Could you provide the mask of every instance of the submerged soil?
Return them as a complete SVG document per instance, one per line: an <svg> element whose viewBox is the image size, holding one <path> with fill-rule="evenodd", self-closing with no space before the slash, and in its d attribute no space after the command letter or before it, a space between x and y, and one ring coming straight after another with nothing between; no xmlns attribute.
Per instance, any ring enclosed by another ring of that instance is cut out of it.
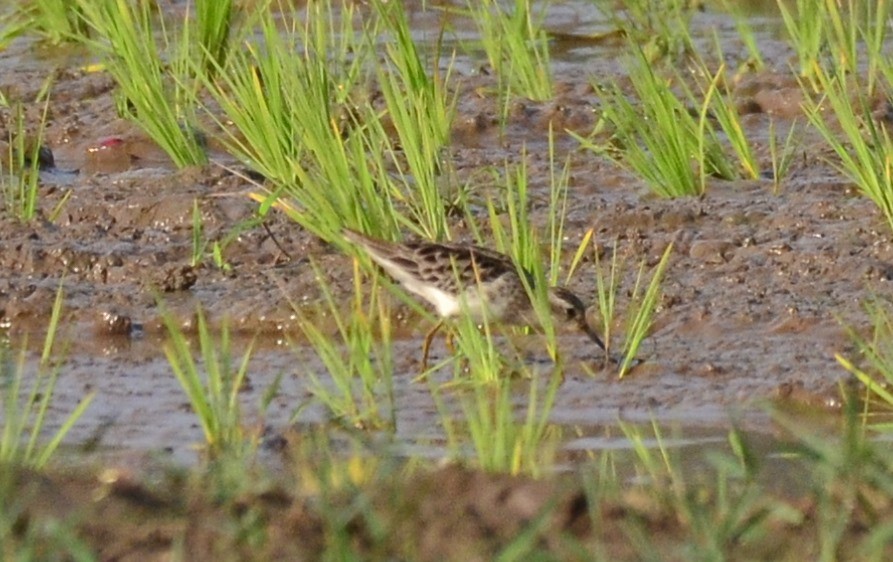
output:
<svg viewBox="0 0 893 562"><path fill-rule="evenodd" d="M82 71L83 56L46 51L22 39L0 54L0 88L10 99L32 99L49 73L55 76L46 141L56 165L41 172L41 219L24 224L9 216L0 216L0 320L14 340L45 327L58 286L65 286L65 315L60 338L71 340L50 419L51 430L87 392L96 392L95 401L70 435L74 457L137 470L152 462L192 463L202 433L159 347L163 334L157 297L189 328L199 303L214 324L225 322L248 339L259 335L243 400L250 409L280 373L282 385L263 421L274 444L296 420L309 425L326 422L326 412L308 396L308 373L326 377L323 365L297 336L295 306L312 307L322 299L314 261L338 297L352 292L353 261L275 212L260 226L244 227L255 216L256 206L245 194L253 186L232 170L233 162L221 153L212 153L218 164L178 171L133 124L116 119L113 82L107 75ZM559 132L558 156L572 158L565 250L572 252L591 228L605 257L617 251L631 267L623 287L631 290L633 263L655 264L669 243L675 244L655 327L643 346L640 365L623 380L597 368L595 351L582 334L566 333L560 339L568 366L552 417L578 437L565 443L567 457L604 446L604 427L623 421L660 421L699 431L712 444L733 423L760 434L774 429L763 405L768 401L797 404L833 413L840 406L839 383L846 376L833 355L854 353L845 326L867 327L863 302L887 295L893 275L893 247L889 229L875 207L828 163L829 149L802 123L797 82L787 69L791 54L774 23L757 31L771 70L743 75L734 92L764 168L770 170L768 128L773 120L781 140L797 119L799 144L789 173L778 181L712 181L704 197L663 200L650 195L642 182L601 156L580 149L569 135ZM600 96L591 81L606 82L623 74L614 49L601 44L555 42L556 98L547 102L513 101L505 128L500 126L501 102L483 93L496 84L474 57L456 62L457 113L449 157L461 183L517 161L527 148L533 221L544 221L550 168L547 153L549 129L589 134L597 121ZM431 324L394 300L399 337L395 344L396 438L408 455L444 457L443 436L428 386L415 381L421 339ZM205 238L218 241L241 229L224 250L228 269L191 264L194 202L200 208ZM283 511L281 533L305 532L316 525L299 504L272 494L255 506ZM605 25L582 6L560 10L546 27L582 36ZM588 261L571 281L571 288L591 303L595 294L594 265ZM709 12L698 16L703 26L721 23L728 54L740 47L727 17ZM192 525L215 514L177 504L178 520L163 525ZM505 480L460 470L467 486L499 487ZM81 482L27 477L57 494L78 488ZM561 524L580 534L573 498ZM156 529L143 539L169 545L170 534ZM217 537L205 525L199 532L199 544L211 544ZM455 470L422 477L446 482L457 478ZM547 374L550 364L534 351L531 362ZM415 513L423 519L440 510L422 505ZM433 353L444 358L447 349L438 341ZM470 239L457 219L457 238ZM125 547L109 559L127 559ZM88 501L76 493L71 502Z"/></svg>

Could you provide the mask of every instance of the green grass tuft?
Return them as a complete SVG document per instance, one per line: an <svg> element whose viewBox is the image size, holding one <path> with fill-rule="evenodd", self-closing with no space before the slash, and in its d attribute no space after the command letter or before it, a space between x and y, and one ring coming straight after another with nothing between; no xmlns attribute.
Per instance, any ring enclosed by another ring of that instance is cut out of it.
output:
<svg viewBox="0 0 893 562"><path fill-rule="evenodd" d="M28 373L26 367L27 340L22 346L15 360L7 342L0 342L0 434L0 472L6 471L12 466L23 466L39 469L45 467L65 437L89 406L95 396L94 392L87 393L46 443L39 444L45 430L46 416L52 404L62 360L54 356L57 352L56 338L60 324L63 301L63 293L61 284L56 295L40 359L35 373Z"/></svg>
<svg viewBox="0 0 893 562"><path fill-rule="evenodd" d="M95 36L89 43L102 56L105 67L118 84L120 98L119 109L125 117L133 121L167 153L177 167L206 164L207 160L204 144L194 114L195 108L196 86L192 73L190 26L183 24L181 37L175 41L165 27L162 17L153 15L150 2L139 2L137 6L125 0L78 0L78 4Z"/></svg>

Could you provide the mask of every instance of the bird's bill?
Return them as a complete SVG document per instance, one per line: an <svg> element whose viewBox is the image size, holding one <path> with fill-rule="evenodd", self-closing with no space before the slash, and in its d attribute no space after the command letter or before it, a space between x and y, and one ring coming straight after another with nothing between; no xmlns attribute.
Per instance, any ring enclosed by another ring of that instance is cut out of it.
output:
<svg viewBox="0 0 893 562"><path fill-rule="evenodd" d="M598 334L596 330L583 318L580 323L581 328L601 349L606 351L605 346Z"/></svg>

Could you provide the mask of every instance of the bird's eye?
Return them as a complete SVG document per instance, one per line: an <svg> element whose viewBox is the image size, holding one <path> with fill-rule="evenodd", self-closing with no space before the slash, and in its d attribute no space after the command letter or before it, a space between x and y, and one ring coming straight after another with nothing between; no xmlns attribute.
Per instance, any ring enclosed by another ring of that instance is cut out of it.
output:
<svg viewBox="0 0 893 562"><path fill-rule="evenodd" d="M576 315L576 310L573 308L567 308L566 311L566 316L568 320L574 319Z"/></svg>

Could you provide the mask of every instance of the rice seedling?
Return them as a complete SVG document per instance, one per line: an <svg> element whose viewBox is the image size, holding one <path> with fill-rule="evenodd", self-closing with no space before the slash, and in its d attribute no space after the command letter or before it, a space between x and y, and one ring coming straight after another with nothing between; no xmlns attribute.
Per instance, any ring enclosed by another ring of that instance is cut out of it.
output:
<svg viewBox="0 0 893 562"><path fill-rule="evenodd" d="M671 242L664 251L660 260L653 270L647 286L642 294L644 262L640 267L632 293L628 310L628 319L622 352L622 358L618 371L618 378L623 378L635 361L642 342L649 332L653 324L653 316L659 301L661 283L668 264L673 247Z"/></svg>
<svg viewBox="0 0 893 562"><path fill-rule="evenodd" d="M358 261L354 264L354 294L348 311L341 310L321 271L315 268L325 300L326 314L334 323L336 333L334 337L318 320L295 306L299 328L326 369L328 376L324 378L312 371L307 372L310 382L310 391L316 400L323 404L332 416L343 425L364 429L396 429L396 406L394 400L391 314L385 302L378 293L377 282L373 281L368 304L364 295Z"/></svg>
<svg viewBox="0 0 893 562"><path fill-rule="evenodd" d="M820 66L830 67L835 74L856 72L859 67L860 56L864 56L867 71L865 84L869 97L875 93L880 69L884 62L883 49L887 34L887 27L891 13L890 3L885 0L879 1L848 0L844 2L829 0L797 0L792 10L788 2L779 0L778 5L790 38L799 60L800 74L812 87L815 92L821 92L821 84L813 81ZM821 64L822 59L827 60L827 64Z"/></svg>
<svg viewBox="0 0 893 562"><path fill-rule="evenodd" d="M481 2L467 2L466 7L469 15L477 25L482 45L491 66L504 85L499 89L506 92L506 99L514 94L540 101L552 98L552 81L547 37L540 22L542 15L534 15L529 0L515 0L510 11L495 0L486 0Z"/></svg>
<svg viewBox="0 0 893 562"><path fill-rule="evenodd" d="M780 11L792 45L797 55L800 75L805 78L811 76L815 68L815 64L825 47L826 33L825 27L827 23L823 8L824 0L796 0L793 10L784 0L778 0L777 4Z"/></svg>
<svg viewBox="0 0 893 562"><path fill-rule="evenodd" d="M549 420L562 376L557 368L545 385L545 389L540 388L542 383L534 378L526 383L528 387L527 401L519 417L516 412L517 399L514 390L518 385L509 377L496 378L488 384L472 383L469 396L463 393L459 398L474 454L474 463L484 470L512 474L527 474L538 478L553 468L561 434L560 428ZM457 451L463 448L457 443L453 443L452 448ZM454 430L446 433L454 435L458 432ZM452 423L445 419L443 423ZM473 367L470 372L474 376Z"/></svg>
<svg viewBox="0 0 893 562"><path fill-rule="evenodd" d="M893 15L893 5L887 0L881 0L876 2L867 1L863 2L861 7L862 13L859 20L858 31L865 47L865 55L867 70L867 92L869 96L875 95L877 91L878 81L882 76L884 69L889 67L884 50L888 33L888 28L890 20ZM889 76L886 81L890 83ZM861 10L858 6L855 10Z"/></svg>
<svg viewBox="0 0 893 562"><path fill-rule="evenodd" d="M89 36L89 29L84 20L82 11L79 4L65 0L35 0L19 5L19 12L14 17L20 20L22 27L26 30L32 30L48 43L54 45L72 41L80 41Z"/></svg>
<svg viewBox="0 0 893 562"><path fill-rule="evenodd" d="M851 180L859 190L877 205L890 227L893 228L893 141L883 123L872 115L871 103L865 94L858 77L841 71L834 74L817 65L813 73L814 80L824 94L820 99L814 100L807 96L803 105L809 121L836 153L838 160L832 163L843 175ZM832 121L825 107L831 108Z"/></svg>
<svg viewBox="0 0 893 562"><path fill-rule="evenodd" d="M620 361L618 367L618 378L623 378L629 371L636 359L642 342L649 332L653 324L653 316L660 298L660 288L672 251L672 243L664 251L659 261L652 270L650 279L645 286L645 261L640 263L634 284L625 307L626 317ZM618 308L617 297L624 272L624 262L618 258L616 243L609 265L603 264L597 250L594 250L597 297L597 303L603 327L598 331L604 335L604 341L609 356L612 348L612 341Z"/></svg>
<svg viewBox="0 0 893 562"><path fill-rule="evenodd" d="M6 152L0 161L0 189L3 193L3 201L6 212L24 222L34 219L38 212L40 179L39 173L44 157L43 153L46 149L43 144L49 101L48 95L44 103L42 116L36 132L32 132L26 121L25 109L22 103L14 103L8 109L8 134Z"/></svg>
<svg viewBox="0 0 893 562"><path fill-rule="evenodd" d="M867 95L874 95L880 65L884 63L884 44L886 39L891 7L888 1L847 0L847 2L826 1L822 3L827 23L826 27L828 51L836 71L851 73L859 69L860 55L864 55L867 69L866 79Z"/></svg>
<svg viewBox="0 0 893 562"><path fill-rule="evenodd" d="M620 253L617 248L617 240L615 239L611 256L610 264L606 265L602 263L602 259L597 248L593 248L596 284L596 302L601 320L601 332L603 336L603 340L609 353L612 347L614 328L616 321L617 297L620 287L621 278L624 270L623 261L618 261Z"/></svg>
<svg viewBox="0 0 893 562"><path fill-rule="evenodd" d="M601 531L595 544L586 552L611 550L611 536L616 532L624 538L625 559L710 559L837 560L843 551L858 559L883 560L889 556L891 530L886 500L893 491L893 480L889 468L893 460L887 443L870 440L860 419L857 404L849 401L840 432L815 431L798 420L774 413L776 424L790 435L764 463L747 435L735 430L728 433L728 448L709 447L701 461L693 460L690 449L667 438L655 423L650 430L620 424L632 450L601 454L591 470L583 472L593 526ZM655 524L668 525L667 533L654 534ZM780 540L779 528L790 534Z"/></svg>
<svg viewBox="0 0 893 562"><path fill-rule="evenodd" d="M797 553L814 559L833 560L844 550L851 552L858 558L868 560L883 560L889 556L891 529L885 510L876 510L876 499L889 497L893 492L893 474L890 470L893 460L887 443L871 439L862 420L858 400L844 401L843 423L840 431L832 434L811 431L795 419L789 419L776 412L774 422L795 437L796 441L789 452L789 456L799 461L806 473L803 481L808 487L810 503L815 506L802 516L815 521L816 529L811 551ZM857 540L848 535L847 529L859 528Z"/></svg>
<svg viewBox="0 0 893 562"><path fill-rule="evenodd" d="M239 399L239 393L245 381L254 344L249 345L237 367L232 360L229 328L225 322L219 331L219 341L215 339L200 308L196 313L196 324L201 362L196 361L188 340L172 315L166 311L162 311L162 318L169 337L162 347L174 374L182 387L203 431L206 451L212 460L221 458L238 459L250 458L256 448L260 438L260 428L251 429L244 426Z"/></svg>
<svg viewBox="0 0 893 562"><path fill-rule="evenodd" d="M761 70L766 66L760 49L758 45L750 19L743 8L739 3L728 0L721 0L722 7L732 15L738 35L745 47L749 55L748 59L745 64L745 66L757 71Z"/></svg>
<svg viewBox="0 0 893 562"><path fill-rule="evenodd" d="M598 145L590 140L571 133L584 147L606 155L620 165L642 177L651 191L660 197L677 197L703 194L706 189L708 177L733 178L735 173L708 118L707 103L701 105L697 119L673 91L669 82L657 76L640 49L636 48L636 56L631 64L630 79L638 99L638 105L633 104L616 84L610 88L604 101L604 119L614 127L612 145Z"/></svg>
<svg viewBox="0 0 893 562"><path fill-rule="evenodd" d="M893 431L893 421L889 421L889 412L884 411L893 408L893 393L888 389L893 380L893 350L890 346L893 336L893 314L891 314L889 305L878 300L873 302L866 303L865 308L871 322L872 334L870 338L863 338L851 327L846 328L850 338L857 347L859 355L867 365L859 366L838 352L835 357L839 364L862 384L866 392L865 410L866 419L878 418L878 421L871 421L870 425L874 429L887 432Z"/></svg>
<svg viewBox="0 0 893 562"><path fill-rule="evenodd" d="M739 167L744 177L751 179L759 179L761 172L759 164L750 141L745 131L732 94L728 87L727 70L725 63L721 64L718 70L712 75L703 59L698 57L696 63L696 74L700 77L699 86L701 101L686 88L689 98L692 102L701 104L701 121L706 124L708 119L713 117L739 161ZM724 59L718 37L715 42L719 61Z"/></svg>
<svg viewBox="0 0 893 562"><path fill-rule="evenodd" d="M224 66L230 46L230 38L235 16L235 8L233 0L195 0L195 23L198 45L202 52L201 58L206 60L202 65L204 73L212 75L216 68Z"/></svg>
<svg viewBox="0 0 893 562"><path fill-rule="evenodd" d="M617 451L606 462L604 454L596 471L584 479L594 526L603 529L619 522L615 519L605 520L603 506L626 513L619 523L631 552L625 559L661 559L672 557L713 560L741 556L747 559L761 559L765 542L782 525L797 525L804 519L797 509L778 499L758 480L760 469L746 437L734 429L728 435L730 454L711 448L700 462L691 460L691 453L678 444L685 437L679 434L668 440L654 421L648 430L621 422L620 426L632 452ZM673 521L674 531L656 542L650 525L656 520ZM622 482L615 467L618 462L632 467L619 470L626 478ZM787 559L780 550L772 549L771 559Z"/></svg>
<svg viewBox="0 0 893 562"><path fill-rule="evenodd" d="M370 29L354 30L354 5L343 6L338 20L329 2L322 2L308 7L306 21L291 20L284 32L269 13L259 14L259 36L231 54L226 67L218 69L215 81L206 80L205 84L234 128L230 127L209 108L209 115L216 120L222 131L221 141L228 150L272 182L272 189L265 188L260 215L275 203L303 227L327 240L337 239L340 228L345 225L367 232L381 234L397 230L396 212L393 207L391 179L377 171L386 169L377 146L371 145L363 121L362 108L351 101L370 51L364 47L366 34L375 34ZM339 110L347 111L344 123L339 121Z"/></svg>
<svg viewBox="0 0 893 562"><path fill-rule="evenodd" d="M491 325L485 321L479 325L465 315L457 320L457 348L453 361L454 381L439 386L429 379L429 385L452 455L465 460L471 450L474 456L466 461L487 471L540 476L551 470L561 437L560 428L549 421L557 393L563 378L563 365L556 365L545 383L518 360L510 369L505 356L496 346ZM462 413L462 422L456 421L443 396L448 391L454 394ZM516 390L522 385L527 387L526 403L518 397ZM522 383L513 373L524 378Z"/></svg>
<svg viewBox="0 0 893 562"><path fill-rule="evenodd" d="M7 342L0 342L0 434L0 474L14 466L23 466L39 469L45 467L66 436L90 405L95 396L94 391L85 395L52 435L48 441L41 443L46 427L46 416L51 406L62 362L58 357L56 339L59 330L63 303L63 292L61 284L56 295L40 358L35 371L31 374L26 366L27 340L15 357Z"/></svg>
<svg viewBox="0 0 893 562"><path fill-rule="evenodd" d="M196 84L190 76L192 65L190 58L190 25L182 25L182 36L176 42L166 29L162 18L154 18L149 2L130 3L125 0L78 0L78 5L91 29L95 31L96 39L89 39L88 44L102 55L106 69L116 81L123 101L119 105L124 117L133 121L168 154L177 167L206 164L207 158L201 135L196 128L195 109ZM161 45L155 37L155 32L160 33Z"/></svg>
<svg viewBox="0 0 893 562"><path fill-rule="evenodd" d="M303 151L300 141L302 130L293 101L286 93L301 90L310 85L300 78L308 73L294 53L299 45L286 42L278 32L271 16L266 15L259 22L261 38L257 43L247 40L228 58L226 67L218 66L213 72L215 79L204 78L203 82L231 126L210 107L204 106L208 116L215 120L220 129L218 138L228 151L277 186L293 184L299 181L295 169L300 162ZM329 84L313 84L317 88L308 88L301 98L310 97L307 105L317 110L325 110L323 120L328 116L329 105L321 102L320 87L324 96L329 95Z"/></svg>
<svg viewBox="0 0 893 562"><path fill-rule="evenodd" d="M675 60L684 54L694 50L691 32L691 19L697 3L686 0L632 0L625 2L620 10L611 0L596 0L596 5L632 43L640 46L644 57L651 64L663 59Z"/></svg>
<svg viewBox="0 0 893 562"><path fill-rule="evenodd" d="M413 40L402 3L379 3L375 6L386 28L395 39L386 43L387 59L378 66L378 79L386 104L387 112L399 138L398 145L387 136L382 120L374 119L370 122L370 134L384 144L404 188L393 197L409 206L409 223L425 237L434 240L442 240L448 233L445 209L449 196L441 193L442 187L439 181L443 168L449 166L444 158L444 148L448 142L456 98L449 100L448 91L451 67L442 75L438 68L439 44L428 64L435 69L430 77ZM406 163L407 171L403 170L400 153Z"/></svg>
<svg viewBox="0 0 893 562"><path fill-rule="evenodd" d="M781 182L786 178L800 142L796 134L797 126L796 120L792 123L785 138L784 143L779 147L775 121L774 119L769 122L769 148L772 171L772 179L774 186L774 192L777 194L780 190Z"/></svg>

